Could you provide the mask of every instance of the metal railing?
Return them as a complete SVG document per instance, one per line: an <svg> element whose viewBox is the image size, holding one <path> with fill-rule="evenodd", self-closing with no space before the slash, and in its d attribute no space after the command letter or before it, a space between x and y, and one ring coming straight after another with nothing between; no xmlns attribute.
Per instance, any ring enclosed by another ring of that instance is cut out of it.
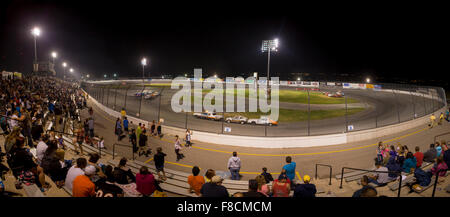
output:
<svg viewBox="0 0 450 217"><path fill-rule="evenodd" d="M397 174L399 178L399 184L398 193L397 197L401 197L400 196L402 185L402 176L401 171L399 172L387 171L382 171L370 170L354 168L347 167L343 167L342 169L340 187L342 190L343 181L344 177L344 170L346 169L350 170L363 171L377 173L384 173L393 174Z"/></svg>
<svg viewBox="0 0 450 217"><path fill-rule="evenodd" d="M128 145L115 143L113 145L113 154L112 152L113 159L114 161L115 155L115 147L118 146L131 148L132 152L132 160L135 160L134 152L133 147L132 145Z"/></svg>
<svg viewBox="0 0 450 217"><path fill-rule="evenodd" d="M447 133L440 134L435 136L434 139L434 143L436 143L438 137L450 134L450 132L445 132Z"/></svg>
<svg viewBox="0 0 450 217"><path fill-rule="evenodd" d="M321 166L328 167L330 172L329 175L329 185L331 185L332 175L332 167L331 165L321 164L316 164L315 167L315 179L317 179L318 170L318 166Z"/></svg>
<svg viewBox="0 0 450 217"><path fill-rule="evenodd" d="M439 177L439 175L441 172L450 170L450 169L442 169L436 172L436 176L433 188L432 197L436 196L435 195L435 193Z"/></svg>

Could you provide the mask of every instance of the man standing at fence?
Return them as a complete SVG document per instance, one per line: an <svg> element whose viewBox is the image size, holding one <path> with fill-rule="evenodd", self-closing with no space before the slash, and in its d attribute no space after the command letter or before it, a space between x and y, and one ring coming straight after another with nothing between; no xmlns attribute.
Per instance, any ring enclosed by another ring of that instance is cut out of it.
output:
<svg viewBox="0 0 450 217"><path fill-rule="evenodd" d="M231 175L231 179L234 180L239 180L240 178L239 172L241 167L241 161L239 157L237 157L237 152L233 152L233 156L229 158L227 167L230 171Z"/></svg>

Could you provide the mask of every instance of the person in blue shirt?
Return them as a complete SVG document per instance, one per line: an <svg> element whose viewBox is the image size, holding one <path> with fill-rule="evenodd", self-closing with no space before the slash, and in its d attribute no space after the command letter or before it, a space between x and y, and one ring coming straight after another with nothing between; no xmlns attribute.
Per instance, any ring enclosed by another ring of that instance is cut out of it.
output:
<svg viewBox="0 0 450 217"><path fill-rule="evenodd" d="M296 162L292 162L292 158L289 156L287 157L286 158L286 162L287 164L283 166L283 168L286 172L286 174L290 180L292 182L295 177Z"/></svg>
<svg viewBox="0 0 450 217"><path fill-rule="evenodd" d="M127 133L128 132L128 128L129 120L128 122L127 117L124 117L123 123L124 129Z"/></svg>

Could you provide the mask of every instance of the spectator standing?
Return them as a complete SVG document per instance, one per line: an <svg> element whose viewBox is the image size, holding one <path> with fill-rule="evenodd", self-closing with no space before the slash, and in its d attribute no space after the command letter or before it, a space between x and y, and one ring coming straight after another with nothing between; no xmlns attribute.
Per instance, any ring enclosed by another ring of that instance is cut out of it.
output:
<svg viewBox="0 0 450 217"><path fill-rule="evenodd" d="M129 121L128 121L127 117L124 117L123 121L123 125L125 132L127 132L128 134L129 128L128 130L129 125Z"/></svg>
<svg viewBox="0 0 450 217"><path fill-rule="evenodd" d="M417 162L416 166L417 168L421 167L423 162L424 156L424 155L421 151L420 153L420 149L417 145L415 148L416 153L415 151L414 156L416 158Z"/></svg>
<svg viewBox="0 0 450 217"><path fill-rule="evenodd" d="M123 134L122 129L121 122L119 118L116 119L115 130L115 134L117 135L118 139L119 142L121 140L122 132Z"/></svg>
<svg viewBox="0 0 450 217"><path fill-rule="evenodd" d="M444 120L444 115L441 111L439 119L439 123L437 124L442 125L442 121Z"/></svg>
<svg viewBox="0 0 450 217"><path fill-rule="evenodd" d="M359 197L361 196L361 192L365 190L363 189L370 188L371 188L376 191L372 186L368 185L369 184L368 180L368 176L366 175L365 175L361 178L361 182L362 188L354 192L355 193L351 196L354 197Z"/></svg>
<svg viewBox="0 0 450 217"><path fill-rule="evenodd" d="M88 119L89 135L90 140L92 140L93 137L94 137L94 121L93 117L91 117ZM91 145L92 143L92 141L91 141Z"/></svg>
<svg viewBox="0 0 450 217"><path fill-rule="evenodd" d="M81 152L81 156L82 154L83 156L83 146L82 146L85 136L85 132L83 127L81 125L80 128L75 132L76 136L76 142L78 145L79 146L75 145L74 144L75 150L75 151L77 155L80 154L80 152L78 151L78 147L79 148Z"/></svg>
<svg viewBox="0 0 450 217"><path fill-rule="evenodd" d="M121 112L122 120L124 120L126 116L126 113L125 108L122 108Z"/></svg>
<svg viewBox="0 0 450 217"><path fill-rule="evenodd" d="M240 175L239 173L241 166L241 161L239 157L237 156L237 152L233 152L233 156L229 158L228 162L227 167L230 171L231 175L231 179L234 180L238 180L240 179Z"/></svg>
<svg viewBox="0 0 450 217"><path fill-rule="evenodd" d="M286 174L282 174L278 179L274 181L272 187L273 197L289 197L290 190L291 188L289 183L287 183L288 178Z"/></svg>
<svg viewBox="0 0 450 217"><path fill-rule="evenodd" d="M190 187L188 190L189 193L195 193L196 195L200 195L200 191L203 185L204 183L205 185L205 181L203 176L199 176L200 170L198 166L194 166L192 170L192 175L189 176L187 180L188 183Z"/></svg>
<svg viewBox="0 0 450 217"><path fill-rule="evenodd" d="M229 194L227 190L224 186L222 186L223 179L219 176L214 176L213 178L212 176L211 182L203 184L201 189L200 192L202 197L229 197Z"/></svg>
<svg viewBox="0 0 450 217"><path fill-rule="evenodd" d="M148 197L152 195L156 188L155 183L156 182L155 178L151 172L149 172L147 167L145 166L140 167L140 171L136 176L136 190L140 193L145 197Z"/></svg>
<svg viewBox="0 0 450 217"><path fill-rule="evenodd" d="M181 143L178 135L176 135L175 138L175 152L177 157L176 161L178 161L183 158L184 158L184 155L180 153L181 149Z"/></svg>
<svg viewBox="0 0 450 217"><path fill-rule="evenodd" d="M377 160L380 162L383 162L383 150L384 148L382 142L379 142L378 147L376 151L377 156Z"/></svg>
<svg viewBox="0 0 450 217"><path fill-rule="evenodd" d="M158 176L160 180L165 180L167 179L166 176L164 169L164 165L165 159L166 154L162 152L162 148L160 147L157 148L157 152L154 156L154 160L157 173ZM164 173L163 174L163 176L160 175L160 172Z"/></svg>
<svg viewBox="0 0 450 217"><path fill-rule="evenodd" d="M163 135L162 134L162 130L161 121L159 121L157 125L157 137L158 135L161 139Z"/></svg>
<svg viewBox="0 0 450 217"><path fill-rule="evenodd" d="M303 179L304 183L305 184L300 184L296 185L294 192L294 197L298 197L309 198L315 197L316 191L317 193L316 187L315 185L310 183L310 177L307 175L305 175Z"/></svg>
<svg viewBox="0 0 450 217"><path fill-rule="evenodd" d="M243 197L266 197L268 196L258 191L258 183L255 179L251 179L250 181L249 179L249 188L248 192L244 192L243 195Z"/></svg>
<svg viewBox="0 0 450 217"><path fill-rule="evenodd" d="M156 133L155 128L156 130L155 120L153 120L150 128L151 132L150 132L152 136L156 135Z"/></svg>
<svg viewBox="0 0 450 217"><path fill-rule="evenodd" d="M186 147L190 147L192 146L191 143L191 131L188 129L187 128L185 137L186 143Z"/></svg>
<svg viewBox="0 0 450 217"><path fill-rule="evenodd" d="M283 166L283 168L286 172L287 177L288 177L292 184L295 177L296 162L292 162L292 158L290 156L286 157L286 158L286 162L287 164Z"/></svg>
<svg viewBox="0 0 450 217"><path fill-rule="evenodd" d="M147 157L149 157L149 154L151 154L151 150L149 149L150 148L146 149L147 143L147 138L146 129L144 129L140 135L139 140L139 156L144 155Z"/></svg>
<svg viewBox="0 0 450 217"><path fill-rule="evenodd" d="M136 131L137 141L139 145L139 139L142 132L141 123L139 123L137 129L136 127Z"/></svg>
<svg viewBox="0 0 450 217"><path fill-rule="evenodd" d="M135 131L135 129L132 129L130 134L129 135L129 140L132 145L133 149L133 151L135 154L138 150L137 143L137 137Z"/></svg>
<svg viewBox="0 0 450 217"><path fill-rule="evenodd" d="M433 128L435 126L436 122L436 118L434 114L434 112L430 117L430 128Z"/></svg>
<svg viewBox="0 0 450 217"><path fill-rule="evenodd" d="M432 163L434 162L436 157L437 157L437 152L435 148L435 145L434 144L430 144L430 148L424 153L424 156L423 161L426 162Z"/></svg>
<svg viewBox="0 0 450 217"><path fill-rule="evenodd" d="M438 142L436 142L436 147L435 145L436 152L436 154L437 152L436 157L440 157L442 152L442 148Z"/></svg>
<svg viewBox="0 0 450 217"><path fill-rule="evenodd" d="M95 184L90 180L96 173L96 169L94 166L90 165L84 169L84 174L82 175L78 175L73 181L72 196L75 197L93 197L96 195L95 190Z"/></svg>

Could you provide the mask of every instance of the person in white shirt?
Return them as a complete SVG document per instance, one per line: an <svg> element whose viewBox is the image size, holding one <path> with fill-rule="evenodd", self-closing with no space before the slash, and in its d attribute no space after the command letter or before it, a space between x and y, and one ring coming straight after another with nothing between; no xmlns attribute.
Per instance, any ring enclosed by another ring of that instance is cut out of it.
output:
<svg viewBox="0 0 450 217"><path fill-rule="evenodd" d="M239 173L241 166L241 161L239 157L237 157L237 152L233 152L233 156L229 158L228 162L227 167L230 171L231 175L231 179L234 180L239 180L240 176Z"/></svg>
<svg viewBox="0 0 450 217"><path fill-rule="evenodd" d="M71 193L72 191L73 185L73 181L77 176L85 174L84 169L87 165L87 160L84 158L78 158L77 161L77 165L72 166L68 171L65 181L65 186Z"/></svg>
<svg viewBox="0 0 450 217"><path fill-rule="evenodd" d="M43 158L46 150L47 150L48 146L46 143L49 141L49 137L46 133L41 139L37 145L36 150L36 155L38 162L39 166L40 165Z"/></svg>
<svg viewBox="0 0 450 217"><path fill-rule="evenodd" d="M15 126L18 126L18 120L16 119L20 118L18 116L18 111L16 110L15 109L13 115L12 115L9 123L10 125L10 129L14 129Z"/></svg>

